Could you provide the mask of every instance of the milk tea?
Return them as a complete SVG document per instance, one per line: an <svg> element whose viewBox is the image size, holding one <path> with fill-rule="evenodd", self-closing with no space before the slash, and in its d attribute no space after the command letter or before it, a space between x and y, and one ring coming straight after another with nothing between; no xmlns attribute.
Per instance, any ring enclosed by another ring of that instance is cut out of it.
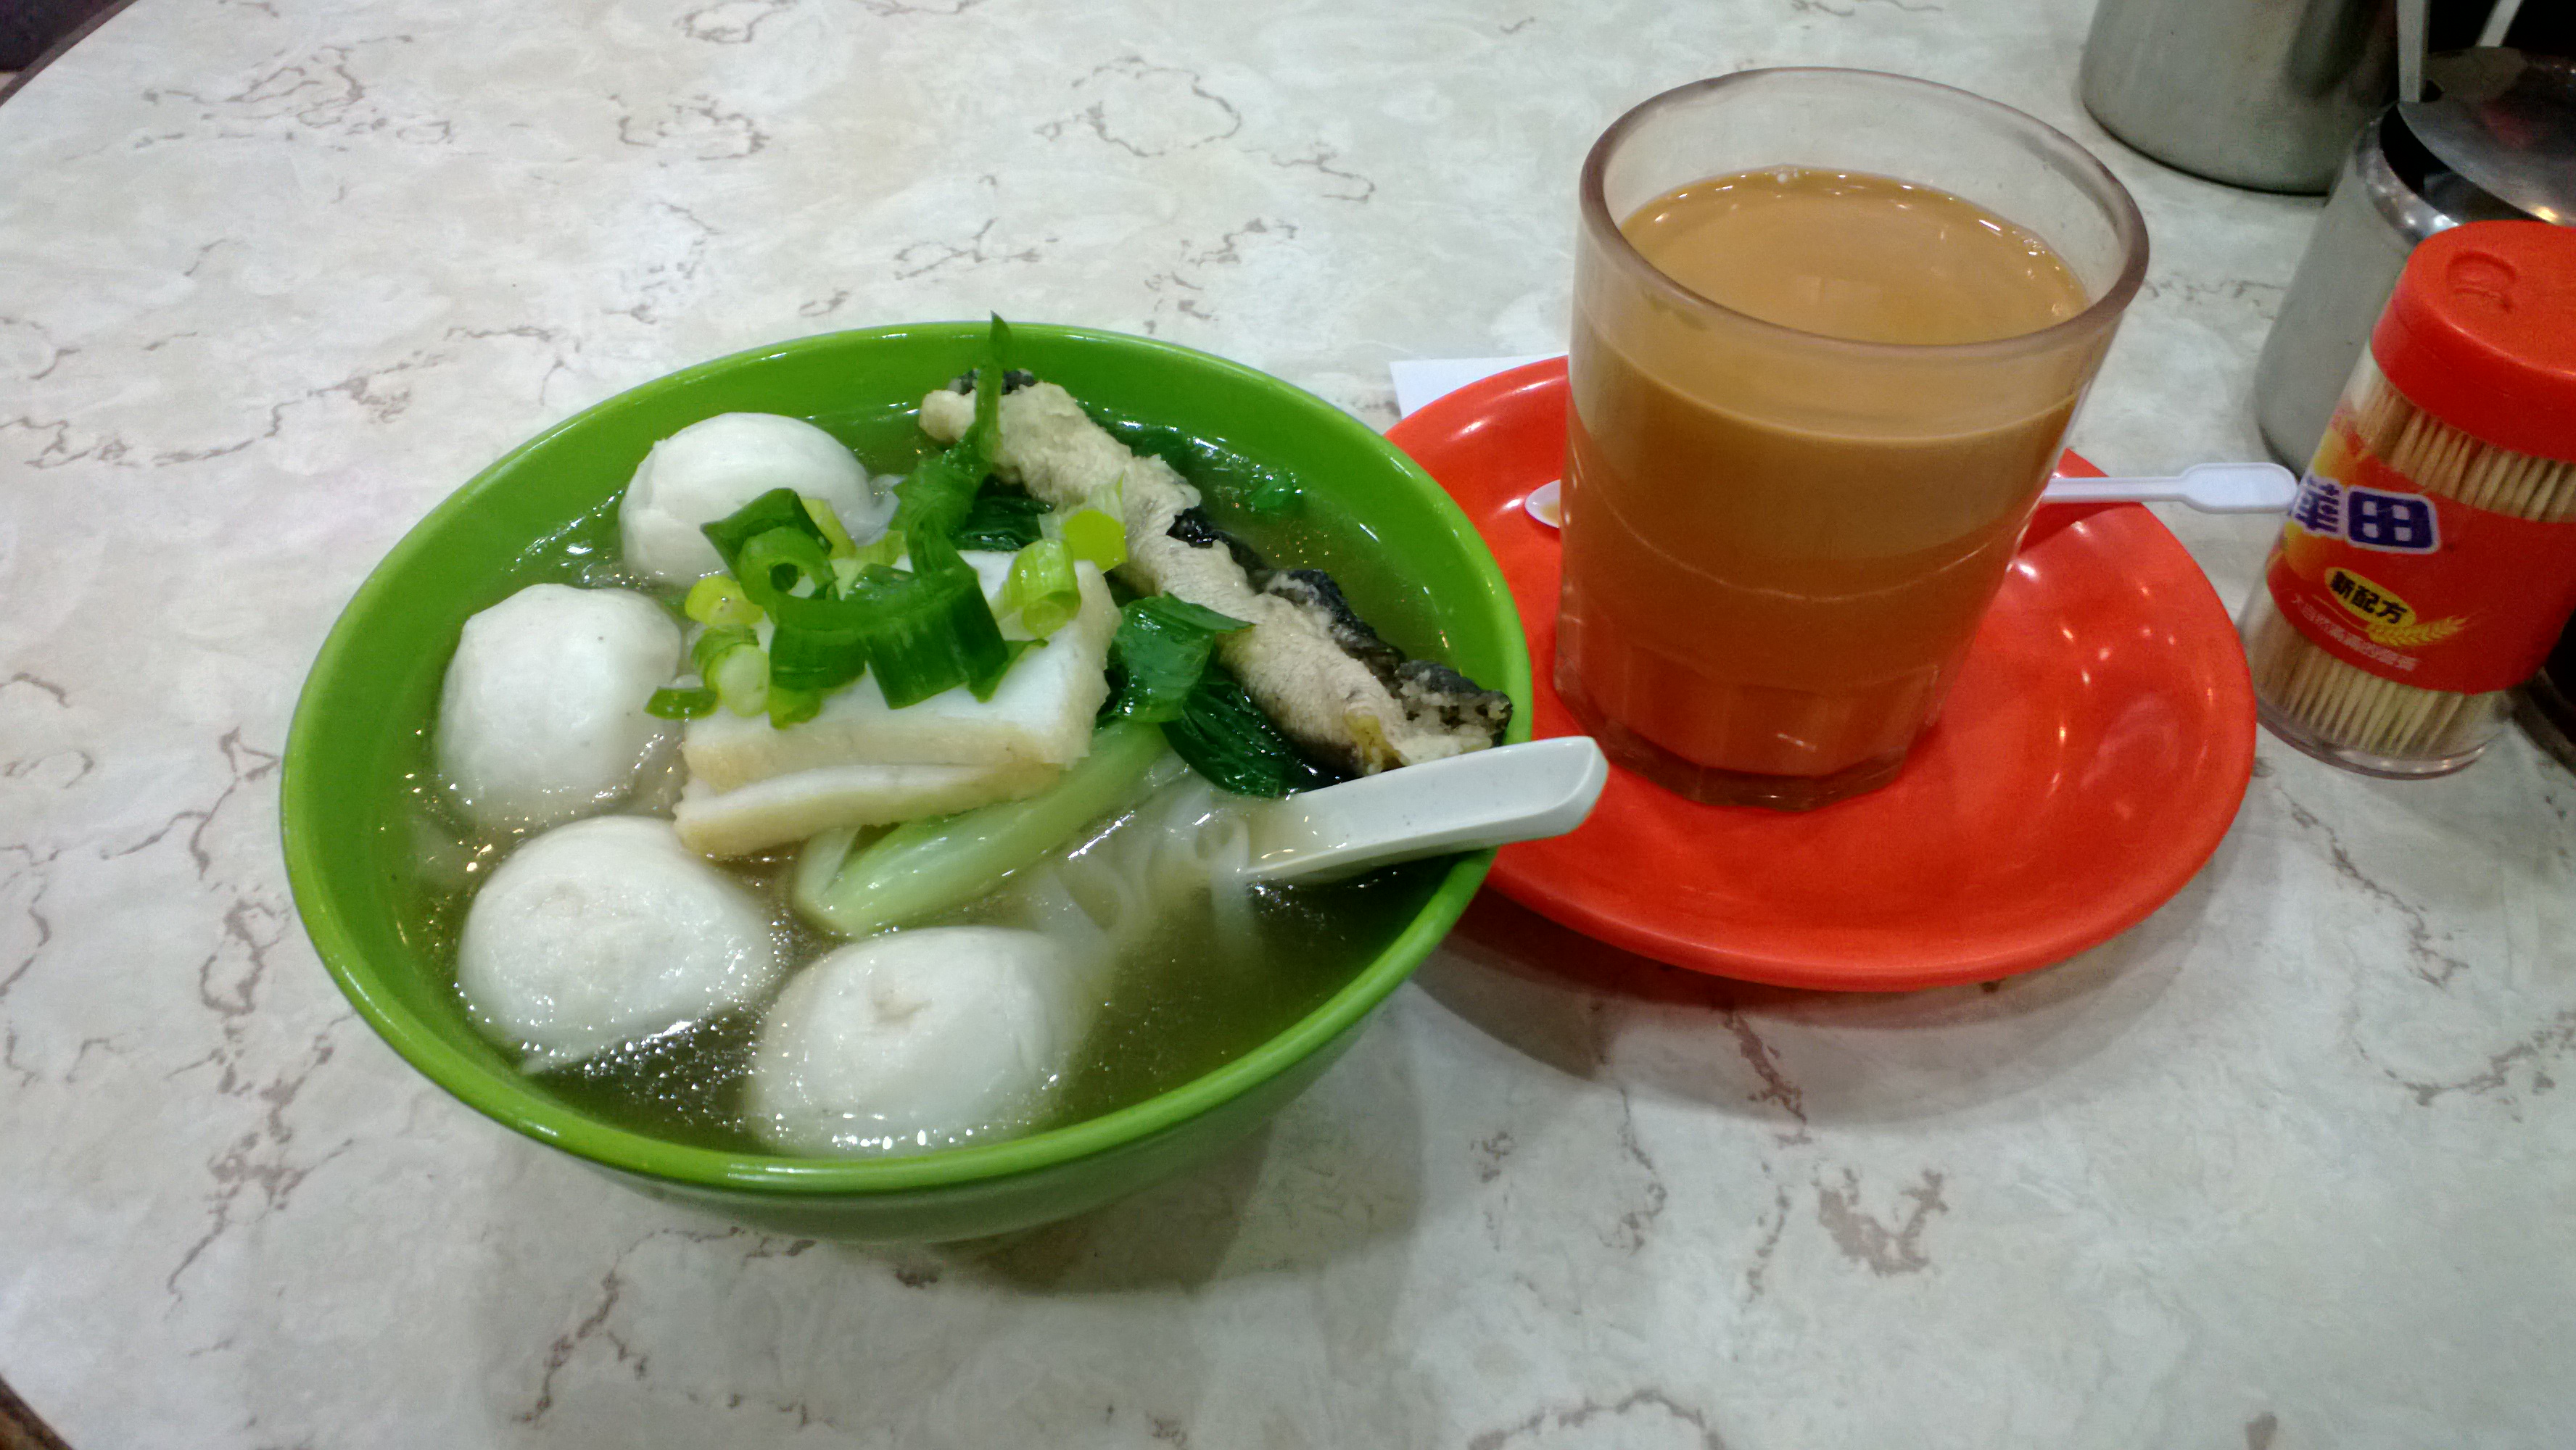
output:
<svg viewBox="0 0 2576 1450"><path fill-rule="evenodd" d="M2034 234L1949 193L1880 176L1777 167L1710 178L1668 191L1627 216L1620 231L1653 271L1588 277L1577 307L1557 677L1560 691L1598 734L1671 760L1665 783L1707 772L1813 779L1861 771L1888 778L1939 705L2058 451L2082 383L2074 378L1962 430L1955 397L1888 382L1890 352L2021 338L2083 311L2086 290ZM1672 326L1672 285L1738 314L1716 333ZM1768 406L1786 387L1802 396L1795 410ZM1690 788L1703 798L1765 798Z"/></svg>

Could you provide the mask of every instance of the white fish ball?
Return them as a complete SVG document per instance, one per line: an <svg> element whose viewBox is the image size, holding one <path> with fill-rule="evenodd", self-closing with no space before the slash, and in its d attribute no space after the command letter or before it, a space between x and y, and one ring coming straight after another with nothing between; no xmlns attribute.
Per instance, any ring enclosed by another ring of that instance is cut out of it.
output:
<svg viewBox="0 0 2576 1450"><path fill-rule="evenodd" d="M725 517L765 492L782 487L826 502L855 540L864 542L881 534L897 503L893 492L872 478L847 447L817 426L796 418L765 413L728 413L697 422L657 442L633 475L619 509L624 560L629 569L669 584L686 585L723 568L700 526Z"/></svg>
<svg viewBox="0 0 2576 1450"><path fill-rule="evenodd" d="M673 726L644 712L652 693L673 679L683 654L681 629L665 610L637 592L539 584L526 588L467 620L443 684L436 742L437 767L465 814L482 827L546 826L600 810L628 791L642 770L666 755L678 737Z"/></svg>
<svg viewBox="0 0 2576 1450"><path fill-rule="evenodd" d="M769 914L749 891L682 845L668 820L609 815L565 825L529 841L501 863L472 902L460 940L457 980L461 993L492 1033L526 1050L531 1069L565 1065L759 998L774 985L782 966Z"/></svg>
<svg viewBox="0 0 2576 1450"><path fill-rule="evenodd" d="M1034 932L991 927L945 927L896 932L837 949L797 974L772 1006L761 1032L745 1093L755 1130L792 1152L841 1155L912 1151L1007 1134L1030 1123L1071 1059L1099 1006L1096 984L1053 940Z"/></svg>

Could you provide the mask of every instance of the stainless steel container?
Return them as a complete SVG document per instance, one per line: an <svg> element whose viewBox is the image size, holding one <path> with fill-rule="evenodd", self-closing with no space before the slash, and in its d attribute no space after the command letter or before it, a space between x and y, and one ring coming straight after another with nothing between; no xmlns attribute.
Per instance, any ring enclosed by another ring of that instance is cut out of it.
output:
<svg viewBox="0 0 2576 1450"><path fill-rule="evenodd" d="M2314 452L2371 329L2392 292L2407 257L2423 239L2472 217L2448 213L2423 196L2390 158L2390 139L2405 153L2404 124L2393 109L2357 137L2321 213L2258 362L2254 391L2258 422L2269 449L2293 468L2303 467Z"/></svg>
<svg viewBox="0 0 2576 1450"><path fill-rule="evenodd" d="M2264 346L2253 386L2258 423L2269 449L2295 469L2311 456L2409 253L2433 233L2466 221L2536 217L2563 223L2576 221L2576 141L2570 141L2576 66L2500 49L2435 56L2429 70L2447 91L2444 100L2395 106L2362 131L2348 152ZM2513 194L2524 207L2509 204L2469 180L2474 176ZM2418 138L2418 125L2433 133L2440 155Z"/></svg>
<svg viewBox="0 0 2576 1450"><path fill-rule="evenodd" d="M2097 121L2127 144L2170 166L2228 184L2267 190L2316 193L2327 189L2357 130L2391 98L2395 72L2395 19L2389 0L2100 0L2083 54L2080 93Z"/></svg>

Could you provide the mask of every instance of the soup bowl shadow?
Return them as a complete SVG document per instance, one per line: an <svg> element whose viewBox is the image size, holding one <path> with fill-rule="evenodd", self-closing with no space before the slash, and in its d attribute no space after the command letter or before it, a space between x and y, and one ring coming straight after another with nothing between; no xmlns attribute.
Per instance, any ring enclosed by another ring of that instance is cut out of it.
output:
<svg viewBox="0 0 2576 1450"><path fill-rule="evenodd" d="M1830 993L1735 981L1655 961L1585 937L1489 891L1478 898L1417 986L1451 1013L1525 1056L1576 1078L1605 1081L1795 1134L1918 1120L2018 1101L2040 1114L2055 1100L2033 1091L2119 1046L2152 1015L2203 940L2215 894L2242 846L2232 831L2205 870L2150 918L2116 938L2054 965L1987 982L1901 993Z"/></svg>
<svg viewBox="0 0 2576 1450"><path fill-rule="evenodd" d="M825 334L716 359L619 394L512 450L430 513L363 582L323 645L297 704L281 777L282 844L297 909L321 959L362 1017L413 1067L472 1108L643 1191L782 1232L857 1241L940 1241L996 1235L1084 1212L1208 1160L1259 1127L1337 1059L1464 910L1492 859L1488 851L1451 861L1409 920L1320 1005L1246 1053L1206 1074L1108 1114L1002 1142L902 1157L834 1161L728 1151L644 1134L576 1107L529 1076L467 1021L440 946L409 886L416 826L410 793L445 665L465 618L512 592L529 548L604 510L654 441L716 413L759 410L809 418L850 442L898 427L922 393L974 365L983 346L983 324L943 323ZM1341 580L1364 617L1411 623L1390 631L1399 647L1449 664L1515 700L1514 741L1527 736L1529 656L1505 582L1471 525L1430 476L1365 424L1322 399L1242 365L1167 343L1076 327L1017 325L1010 364L1061 384L1093 409L1174 429L1290 475L1300 486L1300 528L1370 567Z"/></svg>

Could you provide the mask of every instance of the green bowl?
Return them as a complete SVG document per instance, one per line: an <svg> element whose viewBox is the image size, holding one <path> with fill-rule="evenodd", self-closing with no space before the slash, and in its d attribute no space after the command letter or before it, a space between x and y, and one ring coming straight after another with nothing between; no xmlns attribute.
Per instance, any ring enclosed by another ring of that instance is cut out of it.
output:
<svg viewBox="0 0 2576 1450"><path fill-rule="evenodd" d="M472 1028L402 896L413 826L402 805L405 782L424 760L422 731L463 621L506 594L527 549L585 518L593 529L653 441L724 411L757 410L807 417L857 445L898 436L921 393L974 364L985 327L949 323L834 333L736 354L665 377L607 400L524 444L474 478L411 531L361 586L320 651L296 710L282 772L282 843L296 904L320 957L361 1015L413 1066L476 1110L650 1192L789 1231L863 1240L941 1240L997 1233L1081 1212L1208 1158L1253 1129L1326 1068L1460 915L1490 864L1491 852L1457 858L1399 936L1322 1005L1237 1060L1150 1099L1100 1117L1004 1142L898 1158L823 1160L719 1151L636 1133L574 1108L541 1089ZM1344 575L1355 605L1409 650L1442 659L1517 702L1512 739L1526 738L1530 680L1526 645L1503 577L1465 517L1427 474L1373 430L1319 398L1241 365L1164 342L1066 327L1015 326L1013 360L1118 416L1178 428L1294 475L1327 554L1367 553L1374 567Z"/></svg>

